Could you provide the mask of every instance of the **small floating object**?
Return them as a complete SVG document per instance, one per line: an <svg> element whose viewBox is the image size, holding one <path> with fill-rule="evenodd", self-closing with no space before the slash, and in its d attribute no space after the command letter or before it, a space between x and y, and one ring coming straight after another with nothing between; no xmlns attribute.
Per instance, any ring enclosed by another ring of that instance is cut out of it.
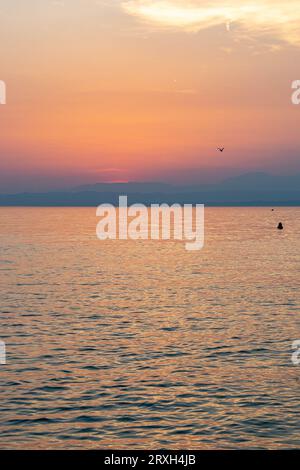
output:
<svg viewBox="0 0 300 470"><path fill-rule="evenodd" d="M283 230L284 228L283 224L280 222L277 227L278 230Z"/></svg>

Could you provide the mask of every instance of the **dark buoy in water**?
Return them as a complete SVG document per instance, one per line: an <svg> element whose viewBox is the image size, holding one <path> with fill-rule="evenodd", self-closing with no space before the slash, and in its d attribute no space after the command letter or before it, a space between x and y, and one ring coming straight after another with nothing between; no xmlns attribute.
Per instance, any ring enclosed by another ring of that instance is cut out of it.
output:
<svg viewBox="0 0 300 470"><path fill-rule="evenodd" d="M280 222L277 227L278 230L283 230L284 228L282 223Z"/></svg>

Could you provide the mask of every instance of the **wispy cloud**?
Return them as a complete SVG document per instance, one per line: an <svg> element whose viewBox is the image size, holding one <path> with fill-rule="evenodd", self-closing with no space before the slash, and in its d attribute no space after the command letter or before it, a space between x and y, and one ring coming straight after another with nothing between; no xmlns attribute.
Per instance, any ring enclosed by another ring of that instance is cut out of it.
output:
<svg viewBox="0 0 300 470"><path fill-rule="evenodd" d="M195 32L223 24L228 33L232 32L238 35L240 31L244 36L255 37L269 36L275 41L281 41L291 45L300 46L300 4L299 0L250 0L246 2L239 0L224 1L221 5L219 0L199 0L122 0L121 4L126 13L134 16L141 21L157 28L173 29L189 32ZM230 28L233 23L235 28Z"/></svg>

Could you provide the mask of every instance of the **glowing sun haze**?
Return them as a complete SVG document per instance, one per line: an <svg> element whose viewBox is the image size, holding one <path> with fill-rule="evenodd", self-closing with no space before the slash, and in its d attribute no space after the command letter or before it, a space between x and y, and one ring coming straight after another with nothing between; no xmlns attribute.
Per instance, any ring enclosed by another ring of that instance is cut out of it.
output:
<svg viewBox="0 0 300 470"><path fill-rule="evenodd" d="M251 0L244 2L238 0L226 1L221 2L218 0L208 2L200 0L189 1L177 0L130 0L122 2L124 10L142 20L150 22L159 26L171 27L193 32L219 25L226 22L235 22L246 31L250 34L270 33L278 38L293 44L300 44L300 33L299 29L300 13L300 2L297 0L289 0L288 2L281 0Z"/></svg>
<svg viewBox="0 0 300 470"><path fill-rule="evenodd" d="M281 173L300 172L299 108L291 103L291 83L299 78L300 40L300 1L264 0L243 1L101 0L0 0L0 80L5 81L7 89L7 104L0 107L0 192L43 190L101 181L158 180L182 182L211 181L247 171L267 171ZM222 154L215 149L224 146L226 150Z"/></svg>

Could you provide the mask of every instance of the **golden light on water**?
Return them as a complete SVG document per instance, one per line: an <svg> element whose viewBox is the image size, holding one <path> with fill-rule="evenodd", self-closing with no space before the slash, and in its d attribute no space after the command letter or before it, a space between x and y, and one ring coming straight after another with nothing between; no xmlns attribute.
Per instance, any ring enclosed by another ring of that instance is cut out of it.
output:
<svg viewBox="0 0 300 470"><path fill-rule="evenodd" d="M291 363L292 341L299 337L299 296L300 208L277 208L273 214L269 208L206 208L206 240L204 249L190 254L179 240L107 240L102 242L95 237L95 208L17 208L0 207L2 253L0 261L2 289L0 315L3 337L7 338L7 366L1 369L1 425L0 444L2 449L129 449L170 448L174 449L299 448L299 368ZM275 230L279 214L287 228L282 232Z"/></svg>

